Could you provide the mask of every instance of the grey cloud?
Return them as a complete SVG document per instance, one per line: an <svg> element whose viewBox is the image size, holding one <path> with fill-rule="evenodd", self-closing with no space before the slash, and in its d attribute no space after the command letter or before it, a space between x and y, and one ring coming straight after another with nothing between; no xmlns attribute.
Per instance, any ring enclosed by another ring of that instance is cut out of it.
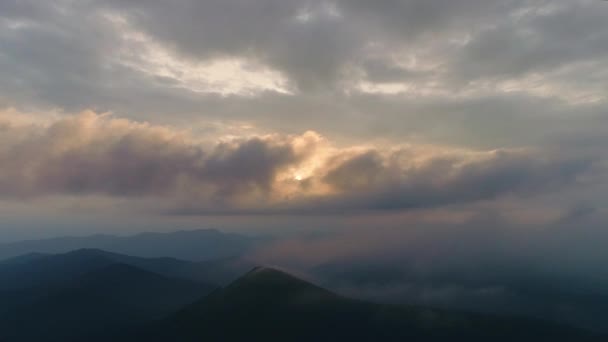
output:
<svg viewBox="0 0 608 342"><path fill-rule="evenodd" d="M324 12L323 1L267 1L263 2L235 0L223 1L198 1L184 0L171 4L161 1L139 1L119 2L107 1L106 6L126 15L131 22L165 44L174 48L188 58L199 60L221 57L244 57L266 63L290 76L295 85L303 89L322 87L339 77L344 62L355 50L359 43L349 30L345 30L340 20ZM314 12L309 21L297 21L297 15L307 12Z"/></svg>
<svg viewBox="0 0 608 342"><path fill-rule="evenodd" d="M383 160L376 152L372 151L348 159L327 172L323 179L324 182L340 190L339 194L312 201L301 205L312 212L342 212L350 210L395 210L442 207L448 205L494 199L509 195L525 197L554 190L566 185L575 183L577 177L590 170L594 161L583 158L545 158L535 154L522 154L515 152L499 151L485 159L468 161L455 156L434 158L420 166L406 165L391 160L401 159L399 151Z"/></svg>
<svg viewBox="0 0 608 342"><path fill-rule="evenodd" d="M76 117L63 119L41 130L33 128L23 130L21 136L7 142L0 150L0 159L4 167L0 172L0 194L5 197L33 197L49 195L74 195L103 194L122 197L143 196L178 196L181 187L200 187L227 200L236 195L231 189L246 185L267 193L276 171L287 164L296 162L298 156L287 142L278 142L257 138L235 142L230 146L223 144L207 147L193 143L179 134L160 127L151 127L122 120L103 118L89 112ZM245 193L251 189L246 188L238 190Z"/></svg>
<svg viewBox="0 0 608 342"><path fill-rule="evenodd" d="M271 146L266 142L260 139L254 138L231 148L221 143L209 157L202 172L202 176L218 185L227 192L243 191L242 187L254 185L259 187L266 192L270 192L278 169L292 164L296 164L300 156L296 155L290 145Z"/></svg>
<svg viewBox="0 0 608 342"><path fill-rule="evenodd" d="M608 56L607 42L608 33L603 22L608 11L604 3L596 1L574 1L567 3L557 2L557 8L544 12L540 9L533 7L518 20L503 20L491 28L481 30L472 37L470 42L464 46L451 69L456 74L460 74L468 79L497 77L506 78L517 78L523 74L548 72L565 66L580 64L591 61L605 61Z"/></svg>
<svg viewBox="0 0 608 342"><path fill-rule="evenodd" d="M343 191L369 189L385 178L387 172L383 164L382 158L377 151L370 151L349 159L341 163L336 167L330 170L324 177L323 181Z"/></svg>
<svg viewBox="0 0 608 342"><path fill-rule="evenodd" d="M119 2L107 1L106 5L127 16L136 26L190 58L201 59L230 56L243 56L262 61L286 73L303 92L335 88L335 83L351 76L347 67L364 62L368 58L366 50L371 43L380 45L374 49L390 52L402 46L425 44L419 39L437 37L448 38L447 31L456 28L463 32L471 30L472 23L480 25L493 22L497 18L521 5L522 1L496 1L460 0L447 3L443 1L381 1L377 2L355 1L283 1L257 2L236 0L201 2L185 0L170 4L160 1L139 1ZM298 15L305 19L298 20Z"/></svg>
<svg viewBox="0 0 608 342"><path fill-rule="evenodd" d="M375 54L395 53L402 47L423 47L428 43L445 42L451 38L451 29L463 35L499 21L504 22L504 16L519 9L540 6L533 1L497 1L459 0L450 2L417 0L368 2L364 1L269 1L264 2L236 0L222 1L201 1L181 0L170 4L162 1L120 1L104 0L77 4L59 1L53 7L26 1L8 12L6 17L33 21L43 27L61 30L75 46L100 45L107 39L120 41L120 33L100 20L99 14L109 11L125 17L129 22L188 59L199 60L222 57L244 57L265 63L287 74L301 90L330 89L345 78L352 82L348 68L353 65L368 63L369 44L376 44ZM565 30L582 48L597 46L594 39L577 39L592 32L604 32L601 26L588 24L603 16L593 13L597 6L577 2L561 14L575 30ZM526 27L539 32L537 55L571 61L576 56L561 47L558 52L550 46L556 46L554 33L553 22L562 22L561 18L547 19L543 17L529 22ZM487 42L497 42L495 38L474 35L474 43L464 48L465 69L492 60L474 51L486 51ZM510 37L523 30L511 21L496 28L498 37ZM527 53L529 46L512 44L517 41L509 38L510 53L500 54L500 60ZM438 51L444 54L450 64L453 51ZM576 55L592 54L590 49L573 49L583 51ZM505 64L519 63L516 57ZM20 36L21 41L28 41L28 36ZM501 44L500 50L506 49L506 44ZM84 30L73 30L83 26Z"/></svg>
<svg viewBox="0 0 608 342"><path fill-rule="evenodd" d="M60 107L68 109L103 108L103 103L111 99L111 92L107 92L108 79L116 77L122 73L113 73L110 62L105 59L109 53L120 46L120 41L112 29L105 24L96 13L84 11L81 7L73 7L63 3L19 1L19 8L24 8L16 18L9 16L4 18L17 20L17 27L13 29L3 29L0 38L3 53L0 54L0 73L3 79L0 87L3 91L3 97L25 105L43 104L49 107Z"/></svg>
<svg viewBox="0 0 608 342"><path fill-rule="evenodd" d="M508 93L494 89L492 83L463 97L453 96L469 89L469 81L519 77L540 72L554 75L543 84L559 83L604 94L601 74L605 39L603 3L591 1L558 2L457 0L448 2L429 1L336 2L337 16L320 1L273 1L261 4L255 1L184 1L170 3L159 1L108 1L79 2L4 2L3 19L32 23L18 29L4 30L0 36L1 102L22 108L62 108L69 112L92 108L101 111L110 110L122 116L165 123L212 119L243 120L264 128L290 133L311 129L336 138L353 140L385 138L395 141L407 139L490 148L543 144L548 135L576 134L579 138L603 127L595 117L605 112L605 102L590 104L570 104L552 95L545 98L527 92L527 88ZM198 61L218 57L245 57L282 71L304 88L293 96L264 91L253 98L204 94L177 87L168 79L146 74L107 58L125 44L120 31L103 16L107 11L124 16L130 23L165 46L177 50L185 60ZM341 88L359 80L351 74L353 66L362 68L371 82L410 82L414 88L437 83L444 93L421 96L343 93ZM430 48L440 65L439 71L427 72L394 64L404 51L415 51ZM529 15L518 22L509 15L518 10L543 8L555 3L560 11L542 15ZM451 32L471 32L470 43L455 47L449 43ZM296 21L297 14L307 10L313 14L307 21ZM521 31L533 32L534 39L520 39ZM575 68L569 72L559 70L569 66ZM379 43L370 49L368 42ZM582 68L581 63L594 65Z"/></svg>
<svg viewBox="0 0 608 342"><path fill-rule="evenodd" d="M402 67L388 61L377 59L369 59L362 63L362 68L365 74L366 80L376 83L401 83L405 81L413 81L422 79L427 76L425 72L423 72Z"/></svg>
<svg viewBox="0 0 608 342"><path fill-rule="evenodd" d="M319 1L250 2L240 1L167 3L134 1L57 2L53 4L33 2L5 2L2 21L22 21L26 25L0 33L0 67L2 100L21 107L110 110L124 117L187 125L205 119L245 121L265 130L294 134L310 128L345 145L358 145L362 139L450 144L487 149L538 146L541 153L554 152L549 159L510 155L492 160L493 165L471 164L459 171L455 163L430 164L422 171L442 177L441 172L458 174L440 187L427 177L391 164L377 151L334 168L327 164L327 174L313 180L331 187L340 194L318 198L294 198L274 208L246 208L251 212L337 212L341 210L394 209L446 206L461 200L474 201L548 191L562 183L569 184L602 157L606 125L605 102L571 103L555 96L538 96L524 89L508 92L485 87L470 89L470 80L522 77L531 72L555 73L568 65L574 68L551 79L577 87L602 87L601 73L579 72L578 63L602 66L605 33L600 21L600 4L582 1L558 3L560 10L511 22L511 15L521 9L543 7L548 4L529 1L427 1L337 2L332 5ZM255 193L260 204L268 193L275 194L277 172L297 164L301 157L289 153L289 144L266 147L266 141L248 141L236 147L218 147L218 151L200 151L200 146L189 146L166 152L138 150L137 142L124 140L104 156L109 161L143 158L142 163L109 171L93 158L72 152L52 161L47 181L40 185L48 193L101 193L123 196L187 193L184 199L198 205L177 208L183 212L203 213L223 210L221 198ZM170 78L149 75L108 58L108 53L125 46L119 28L111 26L104 14L116 13L160 44L179 53L181 58L196 62L218 57L243 57L282 71L301 88L291 95L267 91L251 97L204 94L176 87ZM415 87L438 82L441 91L418 96L407 94L372 94L356 91L344 92L345 83L360 81L352 69L362 68L368 81L383 83L409 80ZM429 73L397 64L395 60L411 46L411 51L430 49L436 54L441 67ZM5 181L5 193L37 193L32 184L15 191L17 184ZM199 193L214 193L219 207L209 209L205 200L198 206ZM533 32L536 38L519 45L520 30ZM471 33L468 44L452 44L449 39L465 34ZM184 177L205 184L201 189L183 181ZM62 164L69 165L69 179L63 179ZM135 178L148 165L155 171ZM90 167L96 170L85 175L78 172ZM568 23L566 28L556 28L560 22Z"/></svg>
<svg viewBox="0 0 608 342"><path fill-rule="evenodd" d="M418 36L431 37L435 34L441 34L450 29L465 29L477 24L483 24L521 5L524 1L513 0L505 1L461 0L447 2L439 0L385 0L372 2L361 0L346 0L337 2L347 17L351 15L354 21L358 21L363 25L372 25L368 29L379 31L385 36L389 35L393 40L399 36L411 39Z"/></svg>
<svg viewBox="0 0 608 342"><path fill-rule="evenodd" d="M120 198L157 198L176 213L205 214L289 214L308 213L317 214L433 208L498 198L509 195L521 197L538 195L573 183L593 166L593 159L541 156L537 153L509 151L476 153L472 157L448 151L438 155L410 148L394 150L375 149L357 153L340 148L327 160L318 156L319 138L313 133L296 136L262 136L217 143L198 143L183 133L164 127L141 124L123 119L105 118L89 112L78 116L61 119L45 127L18 127L9 121L0 127L6 132L0 152L0 160L5 167L0 171L0 194L6 198L58 195L80 196L87 195L102 195ZM316 166L311 175L299 183L288 173L313 160ZM428 159L421 163L412 160L421 157Z"/></svg>

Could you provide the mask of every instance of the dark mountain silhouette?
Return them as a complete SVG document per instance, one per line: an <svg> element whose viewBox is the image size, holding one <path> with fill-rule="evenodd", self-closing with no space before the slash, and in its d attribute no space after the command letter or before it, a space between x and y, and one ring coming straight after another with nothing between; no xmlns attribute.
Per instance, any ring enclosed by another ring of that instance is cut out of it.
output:
<svg viewBox="0 0 608 342"><path fill-rule="evenodd" d="M346 298L277 270L266 268L256 268L227 287L218 290L157 324L134 340L171 341L370 341L587 341L603 340L578 330L542 321L486 315L462 313L415 307L403 307L375 304Z"/></svg>
<svg viewBox="0 0 608 342"><path fill-rule="evenodd" d="M14 310L18 308L32 303L39 298L44 295L47 291L40 288L30 288L26 289L0 290L0 320L5 315L11 314ZM2 336L1 331L0 332L0 336Z"/></svg>
<svg viewBox="0 0 608 342"><path fill-rule="evenodd" d="M0 261L0 266L4 265L8 265L13 264L11 265L23 264L27 263L31 261L41 259L46 257L50 255L51 254L32 252L34 253L29 253L10 258Z"/></svg>
<svg viewBox="0 0 608 342"><path fill-rule="evenodd" d="M142 313L137 315L139 321L143 320L147 315L159 312L156 308L165 308L165 299L176 304L167 307L175 310L187 302L178 300L183 292L189 301L193 301L217 286L212 280L208 282L207 271L213 263L207 262L204 266L198 263L168 258L151 259L127 256L98 250L86 249L55 255L31 254L10 259L0 263L0 328L0 337L10 331L17 333L23 330L18 329L28 322L42 326L55 320L55 316L65 318L64 326L68 325L76 318L67 314L87 313L88 305L93 305L95 300L118 295L122 293L132 294L136 303L140 303L137 307ZM102 317L97 322L77 323L87 331L95 324L102 325L115 323L110 318ZM185 283L191 285L192 291L183 291L175 286L167 286L163 278L172 279L171 283ZM113 300L104 301L99 306L99 312L112 312ZM48 336L67 336L65 331L53 331ZM70 306L70 303L87 303L87 307ZM125 298L115 301L123 304L130 303L125 294ZM157 295L146 290L152 287L158 290ZM146 309L145 302L149 302L154 307ZM121 268L115 269L117 264L122 264ZM11 330L6 327L14 327L19 330ZM119 305L113 309L121 310ZM31 317L32 321L27 321L27 317ZM94 305L90 310L96 310ZM35 313L41 313L36 318ZM36 330L45 331L41 328Z"/></svg>
<svg viewBox="0 0 608 342"><path fill-rule="evenodd" d="M22 273L14 273L11 281L21 280L21 286L0 291L0 340L13 341L307 341L543 341L602 341L606 339L571 328L542 321L431 309L423 307L384 305L349 299L275 269L255 268L226 287L218 288L190 280L171 277L150 271L156 269L164 272L184 262L173 259L143 259L96 250L80 250L60 255L24 257L6 261L0 268L0 277L20 269ZM40 281L39 286L31 286Z"/></svg>
<svg viewBox="0 0 608 342"><path fill-rule="evenodd" d="M187 280L166 277L125 264L112 264L81 275L68 283L49 291L33 300L26 301L0 317L0 336L9 341L110 341L115 334L124 334L150 321L159 319L191 303L212 290L210 286Z"/></svg>
<svg viewBox="0 0 608 342"><path fill-rule="evenodd" d="M128 264L152 272L171 277L184 278L206 283L220 284L232 274L239 271L243 267L238 267L224 260L213 262L204 262L200 263L169 258L143 258L124 255L93 249L82 249L63 254L47 255L32 254L7 260L0 264L0 291L29 289L41 286L47 288L61 285L87 272L117 263Z"/></svg>
<svg viewBox="0 0 608 342"><path fill-rule="evenodd" d="M124 237L105 235L98 235L82 237L64 237L42 240L33 240L10 243L0 244L0 260L34 252L55 254L68 252L73 250L86 248L91 249L100 249L112 252L142 257L170 257L187 260L199 261L232 257L240 255L265 240L242 235L225 233L211 229L204 230L182 231L167 233L145 233Z"/></svg>

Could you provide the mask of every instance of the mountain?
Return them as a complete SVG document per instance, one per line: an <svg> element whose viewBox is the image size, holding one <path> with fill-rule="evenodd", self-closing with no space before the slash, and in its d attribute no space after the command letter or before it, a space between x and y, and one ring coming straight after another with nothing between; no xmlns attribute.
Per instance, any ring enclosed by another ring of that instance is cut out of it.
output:
<svg viewBox="0 0 608 342"><path fill-rule="evenodd" d="M0 260L30 253L45 253L56 254L84 248L91 249L100 249L112 252L142 257L170 257L187 260L199 261L232 257L241 255L264 241L264 239L235 234L230 234L211 229L204 230L182 231L167 233L145 233L124 237L105 235L98 235L83 237L65 237L42 240L32 240L0 244Z"/></svg>
<svg viewBox="0 0 608 342"><path fill-rule="evenodd" d="M32 252L34 253L29 253L13 257L0 261L0 266L7 265L11 265L26 264L31 261L41 259L46 257L50 255L48 254L42 253L38 253Z"/></svg>
<svg viewBox="0 0 608 342"><path fill-rule="evenodd" d="M346 298L280 271L268 268L256 268L223 289L219 289L159 323L135 340L158 341L366 341L539 341L600 341L586 332L542 321L516 318L455 312L416 307L403 307L370 303Z"/></svg>
<svg viewBox="0 0 608 342"><path fill-rule="evenodd" d="M80 250L65 254L46 256L27 256L6 261L0 268L0 280L9 279L14 286L0 291L0 340L9 341L231 341L464 341L602 341L607 339L564 326L536 320L467 313L410 306L383 305L346 298L283 272L269 268L255 268L224 288L218 288L191 280L172 277L151 271L156 269L164 272L183 261L138 258L95 250ZM20 277L6 278L7 270L22 269ZM21 279L20 287L16 286L16 279Z"/></svg>
<svg viewBox="0 0 608 342"><path fill-rule="evenodd" d="M0 337L9 341L112 341L112 336L118 333L122 334L140 327L144 323L161 318L191 303L213 289L209 286L191 281L166 277L125 264L112 264L81 275L70 282L62 285L35 299L26 302L0 317Z"/></svg>
<svg viewBox="0 0 608 342"><path fill-rule="evenodd" d="M13 258L0 263L0 291L19 290L35 288L41 286L47 288L61 285L87 272L114 264L119 263L125 264L170 277L183 278L205 283L222 284L234 274L241 271L242 267L237 261L229 262L225 260L198 262L185 261L171 258L144 258L130 256L93 249L82 249L62 254L52 255L29 254L25 256Z"/></svg>

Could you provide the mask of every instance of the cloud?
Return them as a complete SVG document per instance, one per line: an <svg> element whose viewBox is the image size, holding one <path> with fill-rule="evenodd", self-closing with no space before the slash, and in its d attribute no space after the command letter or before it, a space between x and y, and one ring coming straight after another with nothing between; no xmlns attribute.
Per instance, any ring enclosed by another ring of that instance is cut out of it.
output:
<svg viewBox="0 0 608 342"><path fill-rule="evenodd" d="M608 6L598 1L453 0L447 3L440 1L242 1L180 1L171 4L161 1L123 1L101 0L78 3L59 0L49 2L21 1L1 5L0 103L28 110L58 109L75 112L92 108L100 112L108 111L137 120L186 125L205 120L241 120L269 130L289 134L312 130L337 140L350 139L349 143L372 139L388 139L398 144L413 139L426 143L467 145L473 148L493 149L542 144L565 133L584 137L607 126L598 119L605 111L606 35L603 22Z"/></svg>
<svg viewBox="0 0 608 342"><path fill-rule="evenodd" d="M432 210L510 200L543 199L552 210L570 200L602 206L608 127L606 112L606 5L599 1L474 0L432 1L273 1L126 1L98 0L82 2L58 0L46 1L4 1L0 6L0 105L37 113L35 121L17 114L0 122L0 194L6 203L69 196L75 203L98 195L120 207L133 208L136 202L152 201L156 212L180 214L366 214ZM112 112L114 116L70 115L91 108L97 113ZM254 129L232 129L233 123Z"/></svg>
<svg viewBox="0 0 608 342"><path fill-rule="evenodd" d="M164 196L175 194L186 183L210 187L211 192L223 193L228 197L235 195L239 188L241 192L254 191L267 192L276 172L289 163L295 163L300 157L288 142L262 138L255 138L229 143L219 143L209 149L195 143L184 133L162 127L113 118L91 112L85 112L77 116L60 119L46 126L13 127L8 122L3 126L5 131L21 133L6 142L0 150L0 158L4 166L0 175L0 193L4 196L26 197L57 194L79 195L96 194L124 197L149 196Z"/></svg>
<svg viewBox="0 0 608 342"><path fill-rule="evenodd" d="M89 111L75 116L61 118L46 124L21 123L8 115L0 127L4 131L0 159L4 166L0 173L0 195L6 197L27 198L52 195L101 195L120 198L157 198L175 206L175 213L294 213L305 212L321 214L353 211L398 210L435 207L493 199L505 196L533 196L576 182L577 177L589 170L593 163L589 159L542 156L533 151L511 150L480 152L429 146L406 146L391 148L354 146L347 148L338 148L315 132L308 132L301 135L284 135L276 134L208 141L197 139L185 131L101 115Z"/></svg>
<svg viewBox="0 0 608 342"><path fill-rule="evenodd" d="M306 210L312 212L342 213L346 211L387 210L396 210L430 208L495 199L507 196L524 197L549 192L576 181L577 176L585 173L593 164L591 160L574 158L544 158L537 154L518 151L494 151L461 156L456 152L435 154L431 152L405 148L385 153L373 150L350 156L338 155L329 160L320 178L308 180L312 182L319 181L318 186L330 187L326 195L294 201L293 206L297 210ZM333 160L345 158L338 162Z"/></svg>

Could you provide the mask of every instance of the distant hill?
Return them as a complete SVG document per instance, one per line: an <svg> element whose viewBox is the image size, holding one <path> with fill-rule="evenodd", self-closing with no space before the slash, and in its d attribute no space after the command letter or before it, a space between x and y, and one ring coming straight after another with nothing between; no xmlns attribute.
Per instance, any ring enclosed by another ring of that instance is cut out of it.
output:
<svg viewBox="0 0 608 342"><path fill-rule="evenodd" d="M22 264L26 264L30 262L31 261L44 258L50 255L51 254L41 253L37 253L33 252L35 253L29 253L6 259L2 260L0 260L0 267L3 265L7 265L11 264L13 265Z"/></svg>
<svg viewBox="0 0 608 342"><path fill-rule="evenodd" d="M6 260L0 264L0 294L4 291L31 289L38 287L48 288L63 285L88 272L119 263L133 266L151 272L170 277L188 279L195 281L217 285L223 284L227 279L236 277L236 274L242 274L244 265L240 266L236 260L232 263L228 260L197 262L185 261L172 258L144 258L130 256L93 249L82 249L62 254L52 255L31 254Z"/></svg>
<svg viewBox="0 0 608 342"><path fill-rule="evenodd" d="M155 325L135 340L148 341L578 341L605 341L578 330L542 321L485 315L462 313L416 307L403 307L375 304L346 298L277 270L266 268L256 268L227 287L218 290Z"/></svg>
<svg viewBox="0 0 608 342"><path fill-rule="evenodd" d="M204 230L182 231L167 233L145 233L124 237L105 235L98 235L83 237L64 237L41 240L32 240L0 244L0 260L32 253L63 253L82 248L96 249L142 257L170 257L187 260L199 261L239 256L263 241L262 239L235 234L230 234L211 229Z"/></svg>
<svg viewBox="0 0 608 342"><path fill-rule="evenodd" d="M68 282L37 296L34 300L23 300L21 305L0 316L0 336L8 341L110 341L115 334L122 334L138 328L144 323L161 318L191 303L212 290L210 286L191 281L166 277L124 264L112 264L81 275Z"/></svg>

